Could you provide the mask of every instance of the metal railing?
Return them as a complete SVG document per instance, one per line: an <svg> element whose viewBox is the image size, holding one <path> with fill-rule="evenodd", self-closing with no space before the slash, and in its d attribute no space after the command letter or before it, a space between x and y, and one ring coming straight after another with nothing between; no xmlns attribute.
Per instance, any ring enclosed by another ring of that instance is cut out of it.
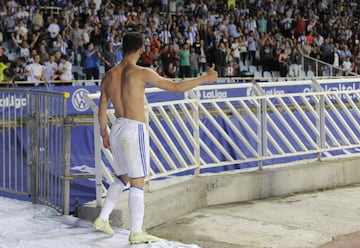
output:
<svg viewBox="0 0 360 248"><path fill-rule="evenodd" d="M62 93L58 92L23 90L25 89L8 89L2 88L0 91L0 112L2 118L0 124L1 170L0 191L11 194L31 197L34 204L41 203L52 207L65 214L69 213L70 186L67 177L70 173L70 127L66 126L67 113L66 100Z"/></svg>
<svg viewBox="0 0 360 248"><path fill-rule="evenodd" d="M302 64L299 77L302 79L307 78L318 77L328 78L333 77L352 76L359 77L360 75L357 74L353 72L348 72L343 69L339 67L334 66L321 60L316 59L306 55L302 55Z"/></svg>
<svg viewBox="0 0 360 248"><path fill-rule="evenodd" d="M201 86L187 93L188 99L164 102L148 103L146 107L151 147L150 151L151 159L150 172L147 182L148 187L151 180L189 173L195 175L199 175L203 173L246 168L256 170L268 165L307 159L322 160L332 157L358 155L360 150L360 88L344 87L338 85L359 82L360 78L347 79L343 78L339 80L316 80L278 82L274 83L251 83ZM98 108L95 99L99 99L99 94L85 95L85 99L94 112L95 163L96 167L97 195L97 205L101 205L101 197L104 192L103 179L111 182L112 178L109 170L102 159L101 152L105 153L107 160L112 163L111 153L102 146L97 115ZM202 97L210 92L220 92L225 89L229 90L242 88L252 93L246 96L226 98L214 98L210 99ZM301 91L283 94L282 87L287 87L292 84L304 86ZM111 123L115 120L113 110L108 110L108 116ZM161 92L161 90L150 88L145 93Z"/></svg>

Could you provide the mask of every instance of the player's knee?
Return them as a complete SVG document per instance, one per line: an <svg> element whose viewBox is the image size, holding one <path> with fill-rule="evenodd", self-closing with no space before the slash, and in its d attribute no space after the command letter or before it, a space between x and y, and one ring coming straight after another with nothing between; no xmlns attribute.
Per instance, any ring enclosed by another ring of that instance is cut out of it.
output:
<svg viewBox="0 0 360 248"><path fill-rule="evenodd" d="M135 178L130 178L130 183L131 187L142 188L144 188L144 178L139 178L133 179Z"/></svg>
<svg viewBox="0 0 360 248"><path fill-rule="evenodd" d="M126 176L123 175L115 177L115 181L118 183L123 184L121 185L126 186L129 181L129 180Z"/></svg>

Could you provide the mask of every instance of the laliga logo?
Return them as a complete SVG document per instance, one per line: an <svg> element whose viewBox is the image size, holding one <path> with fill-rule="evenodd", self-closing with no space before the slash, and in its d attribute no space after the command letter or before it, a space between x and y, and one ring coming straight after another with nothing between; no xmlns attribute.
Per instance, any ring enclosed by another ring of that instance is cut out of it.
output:
<svg viewBox="0 0 360 248"><path fill-rule="evenodd" d="M89 91L83 88L80 88L75 91L74 92L72 96L72 103L74 107L76 110L81 112L86 111L89 107L87 103L85 101L83 97L84 94L89 94Z"/></svg>
<svg viewBox="0 0 360 248"><path fill-rule="evenodd" d="M199 99L211 99L226 98L228 97L227 92L227 91L222 90L218 90L214 89L216 90L193 90L193 94L194 93L196 98ZM185 98L190 98L190 94L187 92L185 92Z"/></svg>

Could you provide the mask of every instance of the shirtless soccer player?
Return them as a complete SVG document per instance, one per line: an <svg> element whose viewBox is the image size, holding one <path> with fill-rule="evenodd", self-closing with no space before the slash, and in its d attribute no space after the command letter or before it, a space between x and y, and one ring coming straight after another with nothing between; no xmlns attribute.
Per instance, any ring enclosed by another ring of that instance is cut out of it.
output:
<svg viewBox="0 0 360 248"><path fill-rule="evenodd" d="M138 66L136 64L142 52L142 38L140 34L136 32L130 32L125 35L123 39L123 53L124 57L121 63L112 68L103 78L101 84L101 91L99 111L99 119L102 137L105 148L111 148L114 158L114 171L117 176L114 182L109 188L104 204L99 216L95 221L93 225L95 229L112 236L114 232L109 223L109 216L113 209L118 198L129 181L130 185L128 205L130 214L131 223L129 241L132 244L155 242L157 238L148 234L142 230L144 211L144 195L143 191L144 183L144 177L147 177L149 162L149 138L145 124L146 120L144 106L144 99L145 87L147 83L165 90L175 92L182 92L187 91L205 82L215 82L218 76L213 64L207 74L197 78L189 79L176 83L169 79L160 76L151 69ZM117 118L111 129L110 135L107 130L107 118L106 111L110 101L113 104Z"/></svg>

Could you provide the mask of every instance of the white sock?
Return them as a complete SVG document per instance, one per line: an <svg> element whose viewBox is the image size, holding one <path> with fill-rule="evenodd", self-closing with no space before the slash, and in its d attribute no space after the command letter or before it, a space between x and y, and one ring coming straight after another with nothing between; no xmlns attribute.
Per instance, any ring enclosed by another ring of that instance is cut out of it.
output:
<svg viewBox="0 0 360 248"><path fill-rule="evenodd" d="M120 180L116 178L109 188L105 199L104 204L101 210L100 214L100 218L104 220L109 220L109 217L116 204L116 203L124 189L126 185Z"/></svg>
<svg viewBox="0 0 360 248"><path fill-rule="evenodd" d="M144 193L142 188L132 187L130 187L128 204L131 220L131 232L135 232L136 233L142 231L142 227L144 214Z"/></svg>

